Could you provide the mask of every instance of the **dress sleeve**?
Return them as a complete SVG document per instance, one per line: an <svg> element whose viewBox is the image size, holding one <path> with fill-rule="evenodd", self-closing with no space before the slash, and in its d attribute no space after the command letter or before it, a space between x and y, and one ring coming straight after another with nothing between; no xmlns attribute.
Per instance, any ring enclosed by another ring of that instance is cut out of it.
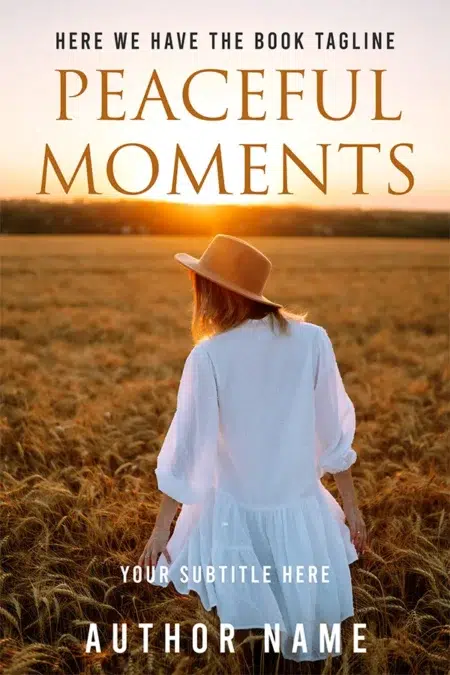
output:
<svg viewBox="0 0 450 675"><path fill-rule="evenodd" d="M176 411L159 454L155 471L159 490L183 504L193 504L202 501L214 484L219 425L218 401L216 380L211 358L204 348L197 346L190 353L185 363L178 391Z"/></svg>
<svg viewBox="0 0 450 675"><path fill-rule="evenodd" d="M326 331L322 329L318 338L315 380L315 398L316 432L320 477L327 472L334 474L348 469L357 459L356 453L352 447L356 423L354 406L345 389L336 360L332 344Z"/></svg>

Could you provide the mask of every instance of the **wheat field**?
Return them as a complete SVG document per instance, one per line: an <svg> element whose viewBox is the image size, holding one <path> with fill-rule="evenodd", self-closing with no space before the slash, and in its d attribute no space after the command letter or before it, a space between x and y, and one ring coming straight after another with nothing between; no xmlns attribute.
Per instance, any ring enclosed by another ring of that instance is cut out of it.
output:
<svg viewBox="0 0 450 675"><path fill-rule="evenodd" d="M2 237L1 441L2 445L0 614L1 618L0 670L7 675L38 673L125 673L241 675L243 666L237 654L219 654L216 616L204 611L195 595L179 598L174 590L123 582L119 565L135 565L151 530L159 499L153 473L158 452L173 413L180 372L190 347L190 288L186 274L171 259L176 250L200 254L207 242L203 238L124 237ZM253 670L268 675L299 673L394 675L449 673L450 602L449 573L449 402L448 245L434 240L300 238L266 238L250 240L271 257L275 266L267 294L295 310L308 311L308 320L325 326L333 342L346 387L355 404L358 424L355 445L359 458L352 473L369 532L369 550L352 568L356 622L367 624L367 654L355 654L344 630L342 657L300 666L268 655ZM162 629L164 622L181 622L182 653L163 654ZM191 652L191 628L197 621L209 625L209 649L204 655ZM126 654L113 654L110 643L112 622L127 623L129 646ZM102 653L84 653L88 622L97 622L102 636ZM142 654L140 622L153 622L149 654ZM337 495L331 477L325 484Z"/></svg>

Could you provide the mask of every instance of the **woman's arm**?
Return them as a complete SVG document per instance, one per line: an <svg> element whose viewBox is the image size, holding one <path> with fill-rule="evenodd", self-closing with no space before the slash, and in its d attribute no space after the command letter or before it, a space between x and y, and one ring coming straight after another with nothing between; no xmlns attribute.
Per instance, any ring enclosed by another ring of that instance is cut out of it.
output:
<svg viewBox="0 0 450 675"><path fill-rule="evenodd" d="M356 419L354 407L345 389L331 342L325 330L322 329L319 333L315 388L316 427L318 444L318 461L321 477L325 472L333 475L343 502L343 508L349 527L352 541L358 553L363 553L366 543L366 530L361 512L359 511L352 478L351 467L358 457L352 446L356 425Z"/></svg>
<svg viewBox="0 0 450 675"><path fill-rule="evenodd" d="M169 563L171 563L167 550L167 544L170 534L170 526L177 509L178 504L189 505L203 502L214 486L217 445L219 422L217 385L212 362L204 342L192 349L184 365L177 396L176 410L157 459L156 476L159 489L163 496L153 532L138 563L156 564L159 555L163 553Z"/></svg>
<svg viewBox="0 0 450 675"><path fill-rule="evenodd" d="M169 530L172 523L174 517L178 508L179 503L175 500L167 495L163 493L160 504L160 508L157 517L155 521L155 529L165 529Z"/></svg>
<svg viewBox="0 0 450 675"><path fill-rule="evenodd" d="M344 471L333 474L338 490L342 499L344 512L349 525L352 541L359 554L364 552L367 540L366 527L361 513L357 504L357 498L355 492L351 468Z"/></svg>
<svg viewBox="0 0 450 675"><path fill-rule="evenodd" d="M138 564L141 566L156 565L159 555L163 553L169 564L172 563L166 547L170 536L170 527L174 517L178 508L178 502L167 495L163 493L158 514L155 523L152 533L140 557Z"/></svg>

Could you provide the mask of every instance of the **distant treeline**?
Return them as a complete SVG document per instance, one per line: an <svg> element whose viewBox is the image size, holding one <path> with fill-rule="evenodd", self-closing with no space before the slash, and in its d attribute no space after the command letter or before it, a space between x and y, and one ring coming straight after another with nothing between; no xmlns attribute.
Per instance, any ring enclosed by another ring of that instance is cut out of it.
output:
<svg viewBox="0 0 450 675"><path fill-rule="evenodd" d="M6 234L155 234L173 235L186 234L210 235L219 231L235 235L322 236L361 236L449 238L450 213L341 209L329 210L295 206L290 207L264 206L198 206L141 200L52 202L33 200L2 200L0 204L1 233Z"/></svg>

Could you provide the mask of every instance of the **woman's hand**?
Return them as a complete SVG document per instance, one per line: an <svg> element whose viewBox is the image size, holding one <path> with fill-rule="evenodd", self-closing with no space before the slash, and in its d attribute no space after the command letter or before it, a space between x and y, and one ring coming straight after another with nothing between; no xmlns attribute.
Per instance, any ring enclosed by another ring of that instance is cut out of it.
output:
<svg viewBox="0 0 450 675"><path fill-rule="evenodd" d="M159 510L152 533L144 548L144 550L139 559L138 564L140 566L156 565L158 558L162 552L170 565L172 561L167 550L167 543L170 537L170 528L173 518L178 507L178 502L167 495L163 493Z"/></svg>
<svg viewBox="0 0 450 675"><path fill-rule="evenodd" d="M364 553L367 543L367 537L365 524L362 515L357 506L357 500L353 483L351 467L344 471L335 473L334 476L343 504L343 508L350 531L352 542L359 554Z"/></svg>
<svg viewBox="0 0 450 675"><path fill-rule="evenodd" d="M351 539L359 555L360 554L364 553L367 543L367 538L366 527L362 515L357 506L344 506L344 512L347 520L351 535Z"/></svg>
<svg viewBox="0 0 450 675"><path fill-rule="evenodd" d="M170 528L155 526L150 537L145 546L138 563L139 566L150 566L148 565L156 566L158 558L161 553L165 556L169 564L171 563L171 559L167 549L167 543L170 537Z"/></svg>

